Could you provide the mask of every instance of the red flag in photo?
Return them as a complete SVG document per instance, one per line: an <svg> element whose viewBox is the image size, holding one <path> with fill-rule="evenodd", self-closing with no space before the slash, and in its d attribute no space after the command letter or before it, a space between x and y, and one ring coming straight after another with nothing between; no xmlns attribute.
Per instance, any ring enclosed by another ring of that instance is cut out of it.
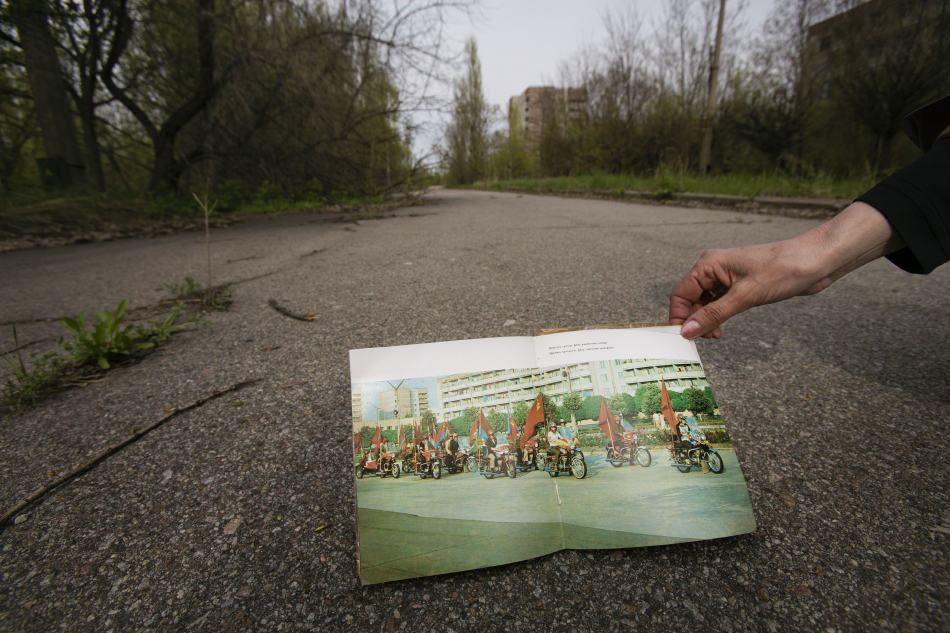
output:
<svg viewBox="0 0 950 633"><path fill-rule="evenodd" d="M357 432L355 433L354 434L354 455L358 454L360 450L361 446L361 443L359 437L359 433Z"/></svg>
<svg viewBox="0 0 950 633"><path fill-rule="evenodd" d="M490 427L484 414L483 410L479 410L479 413L470 431L469 438L469 442L471 446L474 446L476 439L476 434L483 438L487 438L490 428Z"/></svg>
<svg viewBox="0 0 950 633"><path fill-rule="evenodd" d="M448 435L448 422L443 422L439 428L437 432L433 433L431 437L432 442L433 446L438 446L441 441Z"/></svg>
<svg viewBox="0 0 950 633"><path fill-rule="evenodd" d="M680 441L677 428L677 418L672 406L668 391L664 381L661 377L661 412L666 419L671 431L671 442Z"/></svg>
<svg viewBox="0 0 950 633"><path fill-rule="evenodd" d="M598 426L610 439L612 445L616 436L622 436L622 432L615 417L606 405L606 399L602 398L602 402L599 415Z"/></svg>
<svg viewBox="0 0 950 633"><path fill-rule="evenodd" d="M406 458L406 440L404 432L404 425L399 424L399 431L397 443L398 447L398 457L402 458Z"/></svg>
<svg viewBox="0 0 950 633"><path fill-rule="evenodd" d="M530 409L525 422L523 435L519 444L519 448L523 448L526 444L533 436L535 431L535 427L540 424L543 429L544 423L544 416L543 395L539 394Z"/></svg>

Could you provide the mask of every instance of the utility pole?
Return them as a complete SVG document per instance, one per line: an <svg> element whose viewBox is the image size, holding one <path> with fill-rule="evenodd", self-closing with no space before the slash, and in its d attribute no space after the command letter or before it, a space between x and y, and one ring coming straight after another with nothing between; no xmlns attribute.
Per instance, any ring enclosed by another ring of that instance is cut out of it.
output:
<svg viewBox="0 0 950 633"><path fill-rule="evenodd" d="M726 0L721 0L714 51L710 71L707 106L704 121L704 127L699 166L701 175L705 176L708 173L713 131L713 120L715 113L722 35Z"/></svg>

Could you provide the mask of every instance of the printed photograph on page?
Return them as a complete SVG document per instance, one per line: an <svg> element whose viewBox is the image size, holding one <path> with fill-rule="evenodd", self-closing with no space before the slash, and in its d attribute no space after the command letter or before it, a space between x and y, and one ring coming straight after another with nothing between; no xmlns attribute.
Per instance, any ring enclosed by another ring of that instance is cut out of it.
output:
<svg viewBox="0 0 950 633"><path fill-rule="evenodd" d="M699 361L667 359L609 359L538 368L505 369L352 384L354 474L356 481L361 580L366 584L480 568L530 559L565 548L590 549L649 546L723 537L756 530L747 489L717 402Z"/></svg>

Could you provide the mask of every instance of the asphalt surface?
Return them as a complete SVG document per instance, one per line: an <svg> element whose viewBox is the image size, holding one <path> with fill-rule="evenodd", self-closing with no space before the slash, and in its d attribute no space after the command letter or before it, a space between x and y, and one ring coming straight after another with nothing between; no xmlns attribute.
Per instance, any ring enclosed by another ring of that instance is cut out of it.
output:
<svg viewBox="0 0 950 633"><path fill-rule="evenodd" d="M355 568L355 525L347 355L349 348L532 333L542 327L665 320L668 294L703 249L783 239L816 225L818 221L697 209L474 192L436 191L431 206L407 208L392 218L356 223L324 222L317 214L253 220L211 233L214 280L232 282L237 303L205 329L177 335L137 365L112 371L100 382L62 391L21 416L0 419L0 507L8 508L37 487L171 410L249 377L261 382L180 415L42 500L0 531L0 629L33 631L508 631L685 631L950 631L947 425L950 411L950 266L925 277L910 276L883 260L864 267L818 295L756 310L731 320L722 341L699 344L704 365L725 416L750 490L758 531L753 535L648 548L558 552L534 560L471 572L361 587ZM167 294L162 285L205 276L203 237L191 234L0 254L0 323L15 322L28 357L53 348L62 328L48 319L108 308L129 297L133 306L154 304ZM268 307L270 297L292 311L317 313L313 322L294 321ZM13 347L9 331L3 331L0 350Z"/></svg>

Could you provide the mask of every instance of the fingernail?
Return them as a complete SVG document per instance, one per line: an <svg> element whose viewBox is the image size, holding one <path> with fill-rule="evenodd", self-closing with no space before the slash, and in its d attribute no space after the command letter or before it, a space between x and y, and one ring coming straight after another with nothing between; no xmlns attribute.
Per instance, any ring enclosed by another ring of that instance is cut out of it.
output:
<svg viewBox="0 0 950 633"><path fill-rule="evenodd" d="M681 328L681 336L687 339L692 339L699 335L702 329L700 324L696 321L690 321Z"/></svg>

